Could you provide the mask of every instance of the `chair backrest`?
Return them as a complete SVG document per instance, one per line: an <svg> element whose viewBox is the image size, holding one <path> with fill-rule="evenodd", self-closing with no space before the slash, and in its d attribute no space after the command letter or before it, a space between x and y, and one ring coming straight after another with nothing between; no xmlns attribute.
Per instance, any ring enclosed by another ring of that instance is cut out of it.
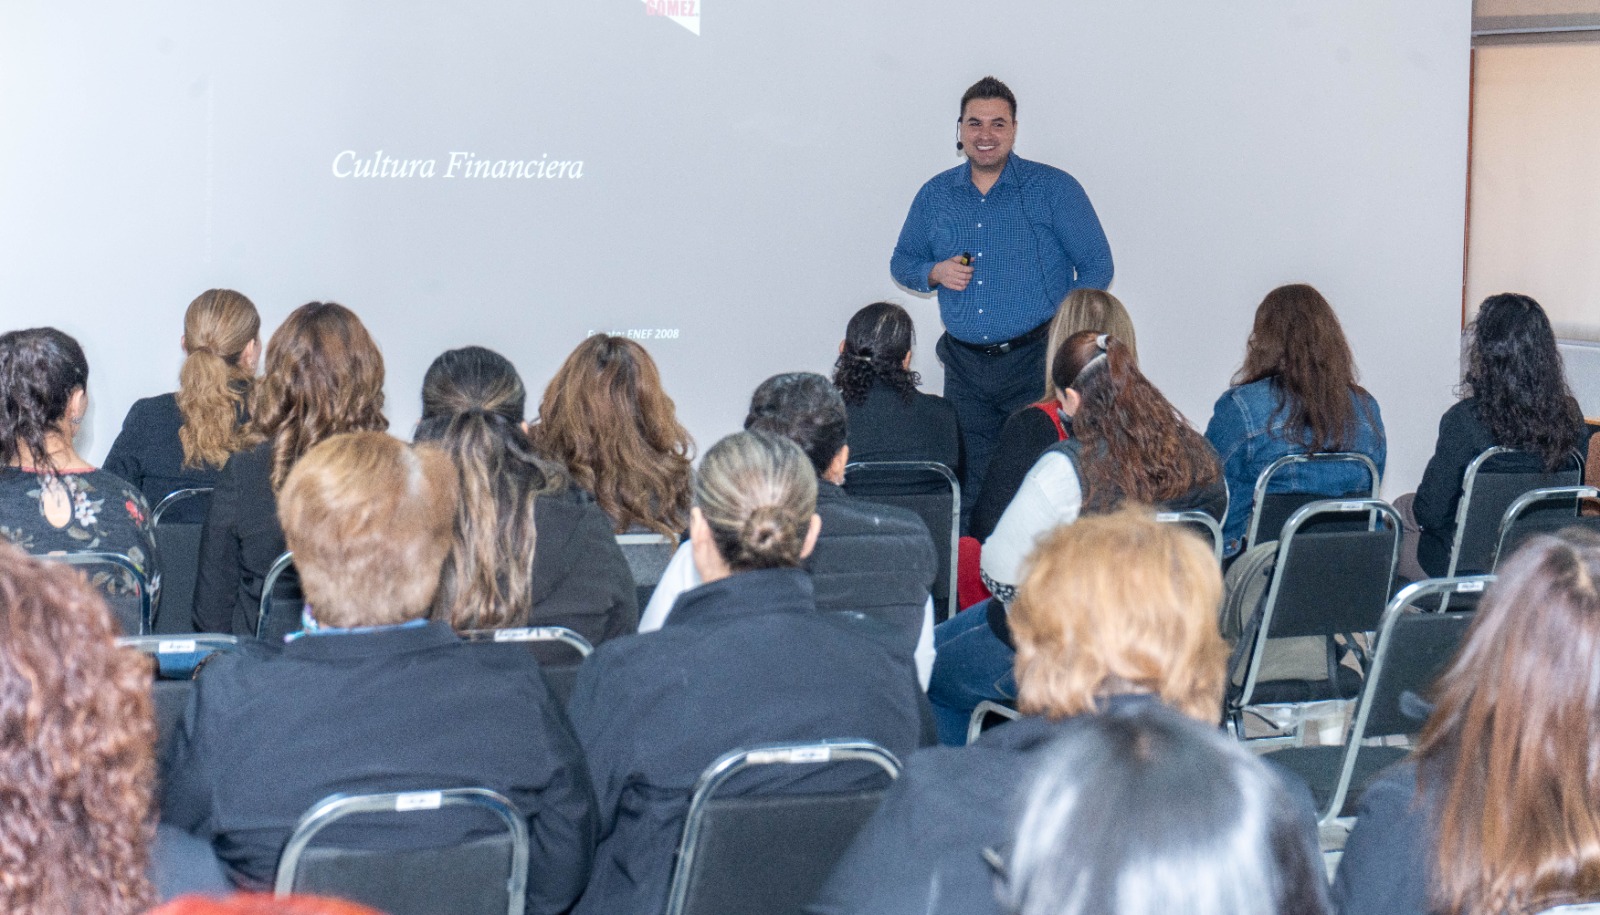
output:
<svg viewBox="0 0 1600 915"><path fill-rule="evenodd" d="M1507 509L1501 523L1493 564L1496 569L1500 561L1511 554L1522 541L1535 534L1552 533L1568 527L1579 526L1600 530L1600 516L1579 516L1580 499L1600 497L1600 487L1586 486L1546 487L1529 491L1517 497Z"/></svg>
<svg viewBox="0 0 1600 915"><path fill-rule="evenodd" d="M157 728L156 759L164 759L193 689L193 679L201 663L215 652L235 650L238 646L237 636L206 634L178 638L150 635L118 638L118 644L142 652L151 658L155 671L151 692Z"/></svg>
<svg viewBox="0 0 1600 915"><path fill-rule="evenodd" d="M582 660L594 651L592 644L576 631L560 626L529 627L464 631L458 634L465 641L479 643L514 643L524 645L537 659L551 693L555 700L564 708L570 698Z"/></svg>
<svg viewBox="0 0 1600 915"><path fill-rule="evenodd" d="M293 551L287 551L276 559L264 577L254 635L259 639L278 639L287 634L299 630L302 623L300 611L304 602L298 584L298 577L293 575Z"/></svg>
<svg viewBox="0 0 1600 915"><path fill-rule="evenodd" d="M1326 499L1331 496L1377 498L1379 494L1380 476L1375 464L1368 455L1352 452L1331 452L1315 454L1290 454L1279 458L1265 468L1258 477L1255 485L1247 540L1250 545L1277 539L1288 520L1298 509L1312 502ZM1367 471L1370 484L1366 491L1337 494L1325 494L1302 492L1268 492L1273 477L1288 468L1305 464L1327 464L1348 463Z"/></svg>
<svg viewBox="0 0 1600 915"><path fill-rule="evenodd" d="M1156 514L1156 521L1163 523L1174 523L1186 526L1207 539L1219 564L1223 561L1224 543L1222 528L1219 522L1208 513L1201 511L1184 511L1182 512L1161 512Z"/></svg>
<svg viewBox="0 0 1600 915"><path fill-rule="evenodd" d="M1500 541L1501 525L1510 506L1523 494L1543 488L1581 485L1581 462L1574 452L1571 468L1554 471L1494 469L1496 465L1517 461L1516 466L1523 467L1539 459L1535 456L1501 447L1491 447L1474 458L1465 471L1455 520L1456 525L1447 578L1487 571L1492 568ZM1553 504L1543 510L1557 510Z"/></svg>
<svg viewBox="0 0 1600 915"><path fill-rule="evenodd" d="M521 915L525 908L529 853L527 822L506 797L485 788L455 788L442 790L360 795L333 795L316 803L302 816L281 854L275 884L275 894L312 893L351 899L396 915L501 915ZM346 817L364 814L408 815L455 806L475 807L490 811L506 828L501 834L456 845L427 848L426 826L419 828L418 848L402 850L366 850L312 845L319 832Z"/></svg>
<svg viewBox="0 0 1600 915"><path fill-rule="evenodd" d="M982 700L975 707L969 720L966 743L969 745L977 741L982 734L991 728L1007 722L1019 719L1022 715L1016 708L990 700Z"/></svg>
<svg viewBox="0 0 1600 915"><path fill-rule="evenodd" d="M126 554L102 551L85 551L81 552L40 554L37 558L60 562L86 569L86 575L91 586L103 596L125 635L142 635L151 632L154 603L159 586L159 577L153 582ZM119 589L121 585L131 585L131 593Z"/></svg>
<svg viewBox="0 0 1600 915"><path fill-rule="evenodd" d="M156 631L188 631L192 624L192 611L204 519L204 506L209 503L212 487L180 489L167 495L150 513L156 549L156 563L161 572L162 587L159 600L153 608L153 626Z"/></svg>
<svg viewBox="0 0 1600 915"><path fill-rule="evenodd" d="M637 606L642 610L648 603L665 570L678 549L679 543L678 538L653 532L630 532L616 535L616 541L628 564L635 584Z"/></svg>
<svg viewBox="0 0 1600 915"><path fill-rule="evenodd" d="M1406 695L1424 696L1457 651L1474 616L1474 611L1422 612L1424 604L1443 603L1448 597L1455 606L1473 602L1495 578L1492 575L1424 580L1405 587L1389 602L1377 631L1371 665L1362 690L1340 765L1338 780L1321 818L1326 824L1341 814L1352 785L1364 742L1373 738L1414 737L1424 723L1406 711Z"/></svg>
<svg viewBox="0 0 1600 915"><path fill-rule="evenodd" d="M959 609L955 571L959 565L961 487L955 472L942 463L925 461L852 462L846 466L846 481L844 487L852 496L913 511L925 522L935 546L937 572L932 594L936 619L946 619Z"/></svg>
<svg viewBox="0 0 1600 915"><path fill-rule="evenodd" d="M857 833L877 807L883 791L871 790L814 794L765 794L718 797L716 792L736 774L760 765L818 765L862 761L881 767L891 780L899 775L900 764L891 752L873 743L853 740L765 746L731 751L718 758L701 774L693 791L671 883L665 915L793 915L815 895Z"/></svg>
<svg viewBox="0 0 1600 915"><path fill-rule="evenodd" d="M1387 603L1399 557L1401 519L1393 507L1378 499L1350 500L1320 500L1301 507L1289 518L1280 536L1270 585L1249 647L1250 659L1242 686L1231 701L1235 709L1250 705L1269 639L1361 633L1376 629ZM1362 512L1368 519L1365 530L1330 530L1301 534L1322 515L1349 515Z"/></svg>

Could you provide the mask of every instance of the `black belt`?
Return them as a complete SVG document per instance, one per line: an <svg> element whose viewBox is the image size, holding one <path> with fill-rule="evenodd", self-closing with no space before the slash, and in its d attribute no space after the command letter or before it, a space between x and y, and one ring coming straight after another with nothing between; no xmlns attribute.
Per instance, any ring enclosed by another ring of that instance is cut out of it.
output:
<svg viewBox="0 0 1600 915"><path fill-rule="evenodd" d="M996 344L976 344L959 339L952 334L947 334L948 339L953 343L970 350L989 356L997 356L1006 354L1025 345L1042 339L1048 334L1051 321L1047 320L1036 327L1017 337Z"/></svg>

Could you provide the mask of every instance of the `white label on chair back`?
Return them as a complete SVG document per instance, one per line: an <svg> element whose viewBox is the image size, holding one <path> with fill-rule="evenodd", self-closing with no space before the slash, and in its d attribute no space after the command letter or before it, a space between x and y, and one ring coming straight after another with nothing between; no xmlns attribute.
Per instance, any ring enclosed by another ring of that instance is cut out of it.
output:
<svg viewBox="0 0 1600 915"><path fill-rule="evenodd" d="M1179 514L1174 512L1157 513L1155 517L1158 522L1163 523L1176 522L1179 518Z"/></svg>
<svg viewBox="0 0 1600 915"><path fill-rule="evenodd" d="M418 792L404 793L397 796L395 802L395 811L400 812L434 809L438 809L442 803L442 793L437 791L430 792Z"/></svg>
<svg viewBox="0 0 1600 915"><path fill-rule="evenodd" d="M511 628L495 630L494 642L519 641L528 641L533 639L536 630L528 628Z"/></svg>
<svg viewBox="0 0 1600 915"><path fill-rule="evenodd" d="M196 641L191 639L178 639L174 640L162 640L157 643L157 654L176 653L192 653L196 651Z"/></svg>
<svg viewBox="0 0 1600 915"><path fill-rule="evenodd" d="M831 758L831 750L827 747L808 747L792 749L761 751L754 752L749 755L749 761L756 764L767 763L803 763L826 762Z"/></svg>
<svg viewBox="0 0 1600 915"><path fill-rule="evenodd" d="M1458 583L1455 590L1460 593L1476 592L1480 592L1484 590L1484 581L1468 581Z"/></svg>
<svg viewBox="0 0 1600 915"><path fill-rule="evenodd" d="M1357 511L1367 507L1367 506L1359 502L1344 502L1339 505L1339 511L1346 512Z"/></svg>

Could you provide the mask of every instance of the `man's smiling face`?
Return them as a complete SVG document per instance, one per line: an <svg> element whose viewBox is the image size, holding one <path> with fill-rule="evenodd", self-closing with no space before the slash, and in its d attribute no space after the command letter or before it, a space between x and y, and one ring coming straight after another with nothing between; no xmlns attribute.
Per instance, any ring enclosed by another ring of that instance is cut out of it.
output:
<svg viewBox="0 0 1600 915"><path fill-rule="evenodd" d="M972 99L966 105L961 118L960 133L963 149L975 169L982 171L995 171L1003 168L1015 141L1016 125L1011 107L1003 98Z"/></svg>

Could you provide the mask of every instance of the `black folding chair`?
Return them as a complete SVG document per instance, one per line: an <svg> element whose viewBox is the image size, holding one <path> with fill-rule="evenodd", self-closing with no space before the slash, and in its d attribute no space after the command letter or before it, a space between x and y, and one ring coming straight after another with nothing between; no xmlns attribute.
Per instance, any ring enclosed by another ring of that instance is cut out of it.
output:
<svg viewBox="0 0 1600 915"><path fill-rule="evenodd" d="M293 555L291 550L278 556L264 577L255 629L256 638L280 640L286 635L302 628L301 611L304 605L304 599L299 587L298 578L293 571Z"/></svg>
<svg viewBox="0 0 1600 915"><path fill-rule="evenodd" d="M850 495L874 502L909 509L923 519L935 544L937 572L932 594L936 620L947 620L958 608L956 570L959 564L961 486L955 473L943 463L925 461L850 462L845 468L846 480L844 487Z"/></svg>
<svg viewBox="0 0 1600 915"><path fill-rule="evenodd" d="M157 760L165 757L193 688L193 679L206 659L216 652L232 651L238 648L238 638L232 635L199 634L181 637L154 635L122 637L118 639L118 644L141 652L151 659L154 678L151 690L157 729Z"/></svg>
<svg viewBox="0 0 1600 915"><path fill-rule="evenodd" d="M103 597L125 635L142 635L151 632L155 601L159 598L160 574L150 577L125 554L105 551L85 551L83 552L38 554L37 558L59 562L84 569L89 584Z"/></svg>
<svg viewBox="0 0 1600 915"><path fill-rule="evenodd" d="M902 768L891 752L871 742L843 740L806 744L785 744L735 750L721 756L702 773L693 791L671 883L666 915L792 915L813 898L857 833L877 808L883 789L811 794L744 794L719 798L718 791L733 777L754 767L781 765L815 766L858 761L877 765L893 780Z"/></svg>
<svg viewBox="0 0 1600 915"><path fill-rule="evenodd" d="M1223 561L1224 541L1222 528L1219 522L1208 513L1201 511L1184 511L1180 512L1160 512L1155 515L1157 522L1181 524L1204 537L1210 545L1219 564Z"/></svg>
<svg viewBox="0 0 1600 915"><path fill-rule="evenodd" d="M1288 468L1306 464L1351 463L1366 471L1370 482L1368 489L1338 494L1339 498L1379 498L1380 475L1376 466L1368 455L1352 452L1329 452L1316 454L1293 454L1280 457L1262 471L1255 484L1247 541L1250 546L1277 539L1288 520L1299 508L1316 501L1329 499L1332 495L1298 491L1268 492L1274 476ZM1330 516L1318 522L1325 526L1337 522ZM1345 529L1351 528L1350 519L1337 519Z"/></svg>
<svg viewBox="0 0 1600 915"><path fill-rule="evenodd" d="M1600 489L1592 486L1563 486L1537 489L1522 494L1509 506L1502 520L1493 565L1497 569L1501 560L1510 555L1527 538L1536 534L1548 534L1572 527L1581 527L1600 532L1600 516L1583 516L1579 514L1580 500L1600 497Z"/></svg>
<svg viewBox="0 0 1600 915"><path fill-rule="evenodd" d="M665 570L679 547L678 538L653 532L629 532L616 535L616 541L628 564L635 583L637 607L642 611L647 605Z"/></svg>
<svg viewBox="0 0 1600 915"><path fill-rule="evenodd" d="M1341 745L1287 748L1270 753L1267 757L1303 777L1318 804L1321 824L1326 825L1341 817L1353 816L1360 793L1379 771L1407 756L1411 746L1394 746L1392 738L1414 739L1424 722L1406 712L1404 696L1423 696L1455 655L1474 615L1473 611L1423 612L1425 606L1439 603L1448 595L1457 607L1474 601L1494 579L1493 575L1424 580L1403 588L1387 606L1376 636L1371 664L1346 742Z"/></svg>
<svg viewBox="0 0 1600 915"><path fill-rule="evenodd" d="M1007 722L1017 720L1022 714L1013 706L989 700L983 700L978 703L969 720L966 742L969 745L977 741L984 732Z"/></svg>
<svg viewBox="0 0 1600 915"><path fill-rule="evenodd" d="M395 915L521 915L525 908L529 855L528 827L524 817L503 795L485 788L456 788L428 791L359 795L335 794L316 803L300 818L280 857L275 883L275 895L318 894L353 900ZM416 817L417 847L400 850L377 850L313 844L319 833L349 816L381 814ZM503 833L463 843L441 846L431 842L425 812L454 807L469 807L489 811L504 827Z"/></svg>
<svg viewBox="0 0 1600 915"><path fill-rule="evenodd" d="M579 633L566 627L554 626L530 627L463 631L459 635L465 641L479 643L515 643L525 646L537 659L553 696L563 708L570 698L581 662L593 652L593 645Z"/></svg>
<svg viewBox="0 0 1600 915"><path fill-rule="evenodd" d="M1544 471L1539 456L1493 446L1475 457L1464 474L1447 577L1481 573L1493 569L1501 538L1502 524L1511 505L1521 496L1534 490L1581 485L1582 464L1579 454L1573 453L1570 468L1556 471ZM1554 502L1526 508L1521 516L1530 519L1541 514L1565 512L1567 517L1575 516L1575 499L1565 507Z"/></svg>
<svg viewBox="0 0 1600 915"><path fill-rule="evenodd" d="M164 497L151 512L151 523L156 545L156 563L161 572L162 585L160 599L154 610L154 632L187 632L192 630L192 613L205 513L213 488L200 487L177 490Z"/></svg>
<svg viewBox="0 0 1600 915"><path fill-rule="evenodd" d="M1355 635L1375 631L1387 604L1399 555L1400 517L1391 506L1379 499L1320 500L1298 508L1282 529L1266 594L1258 610L1244 625L1231 662L1227 709L1230 727L1242 738L1244 710L1259 704L1297 704L1354 697L1359 691L1361 672L1342 664L1341 647L1360 651ZM1277 639L1314 639L1320 644L1317 678L1304 669L1288 676L1264 674L1263 664ZM1364 530L1318 529L1310 534L1320 516L1349 516L1359 514L1366 517ZM1345 637L1343 647L1335 639Z"/></svg>

